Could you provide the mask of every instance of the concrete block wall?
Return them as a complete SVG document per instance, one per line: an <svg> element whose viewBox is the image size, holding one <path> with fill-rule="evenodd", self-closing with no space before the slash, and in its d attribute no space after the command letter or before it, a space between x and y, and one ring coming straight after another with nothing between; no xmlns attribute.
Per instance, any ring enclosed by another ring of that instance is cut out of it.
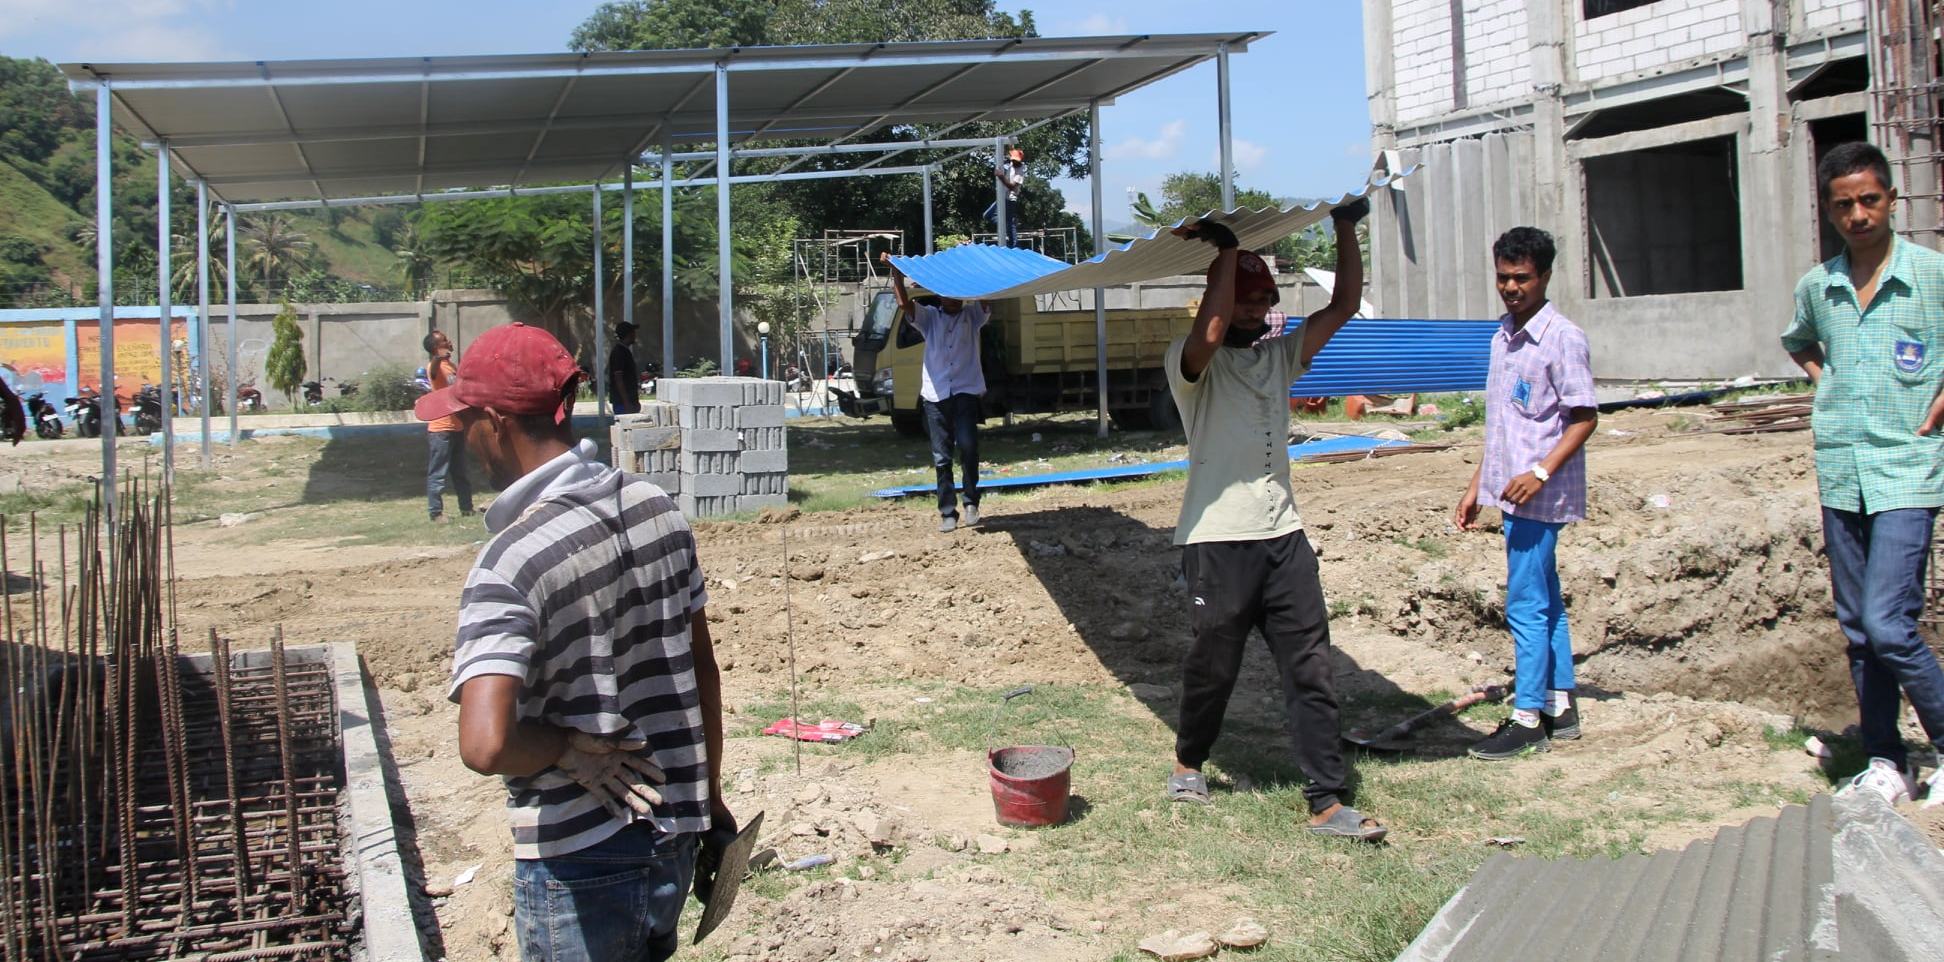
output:
<svg viewBox="0 0 1944 962"><path fill-rule="evenodd" d="M1398 122L1405 123L1430 119L1453 109L1453 45L1450 0L1394 0L1392 16L1393 53L1395 67L1394 95Z"/></svg>
<svg viewBox="0 0 1944 962"><path fill-rule="evenodd" d="M1802 28L1807 31L1819 31L1837 27L1856 28L1864 25L1868 7L1866 0L1801 0L1803 15Z"/></svg>
<svg viewBox="0 0 1944 962"><path fill-rule="evenodd" d="M682 512L692 520L788 505L788 472L783 383L750 378L711 377L690 379L664 378L657 382L657 402L644 405L642 414L618 417L612 433L616 467L644 474L674 497Z"/></svg>
<svg viewBox="0 0 1944 962"><path fill-rule="evenodd" d="M1660 0L1637 7L1589 20L1574 14L1574 60L1576 80L1588 82L1640 72L1692 59L1727 56L1743 48L1747 42L1741 14L1741 0Z"/></svg>
<svg viewBox="0 0 1944 962"><path fill-rule="evenodd" d="M1463 14L1467 106L1478 107L1525 100L1531 96L1531 51L1527 30L1528 13L1526 0L1465 0Z"/></svg>

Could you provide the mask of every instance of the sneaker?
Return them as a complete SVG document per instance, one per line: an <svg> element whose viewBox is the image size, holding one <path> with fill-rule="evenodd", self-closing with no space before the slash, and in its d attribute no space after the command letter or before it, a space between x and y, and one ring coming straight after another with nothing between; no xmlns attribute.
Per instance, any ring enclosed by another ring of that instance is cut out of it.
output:
<svg viewBox="0 0 1944 962"><path fill-rule="evenodd" d="M1922 807L1927 809L1944 805L1944 765L1941 765L1929 778L1924 781L1924 787Z"/></svg>
<svg viewBox="0 0 1944 962"><path fill-rule="evenodd" d="M448 524L449 522L448 518L442 514L430 515L430 522L434 524L441 525Z"/></svg>
<svg viewBox="0 0 1944 962"><path fill-rule="evenodd" d="M978 505L973 503L967 503L962 512L962 520L964 525L969 527L978 525L980 522L980 511Z"/></svg>
<svg viewBox="0 0 1944 962"><path fill-rule="evenodd" d="M1576 693L1568 692L1568 707L1556 717L1541 711L1541 725L1551 740L1578 740L1581 736L1581 730L1577 707Z"/></svg>
<svg viewBox="0 0 1944 962"><path fill-rule="evenodd" d="M1912 779L1891 760L1874 756L1866 768L1854 777L1841 789L1835 793L1839 797L1859 795L1867 792L1882 798L1892 806L1912 800Z"/></svg>
<svg viewBox="0 0 1944 962"><path fill-rule="evenodd" d="M1499 724L1493 734L1471 746L1468 753L1471 757L1486 760L1505 760L1532 752L1549 751L1549 739L1542 725L1524 726L1509 718Z"/></svg>
<svg viewBox="0 0 1944 962"><path fill-rule="evenodd" d="M941 516L938 527L939 533L950 533L954 531L958 524L957 516L947 516Z"/></svg>

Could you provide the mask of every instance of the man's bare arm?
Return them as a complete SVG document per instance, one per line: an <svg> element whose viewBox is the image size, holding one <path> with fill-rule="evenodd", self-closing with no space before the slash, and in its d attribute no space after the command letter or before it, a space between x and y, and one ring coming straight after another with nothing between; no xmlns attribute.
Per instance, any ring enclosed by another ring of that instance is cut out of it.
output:
<svg viewBox="0 0 1944 962"><path fill-rule="evenodd" d="M1361 199L1331 211L1336 243L1335 276L1330 303L1308 316L1303 325L1302 363L1307 367L1328 342L1355 314L1360 306L1363 283L1363 268L1361 248L1356 236L1356 223L1369 213L1368 199Z"/></svg>
<svg viewBox="0 0 1944 962"><path fill-rule="evenodd" d="M1173 228L1172 234L1186 239L1207 241L1217 247L1218 252L1194 322L1184 344L1181 363L1183 375L1190 381L1198 380L1222 344L1235 312L1235 280L1239 254L1239 244L1233 232L1225 226L1212 221Z"/></svg>
<svg viewBox="0 0 1944 962"><path fill-rule="evenodd" d="M1825 357L1820 345L1813 345L1802 350L1789 352L1790 357L1808 376L1812 384L1819 383L1825 361Z"/></svg>
<svg viewBox="0 0 1944 962"><path fill-rule="evenodd" d="M467 681L460 691L459 736L461 759L467 767L481 774L523 777L534 775L554 765L566 749L569 731L555 726L518 721L516 708L525 680L509 675L483 675Z"/></svg>
<svg viewBox="0 0 1944 962"><path fill-rule="evenodd" d="M722 714L720 674L704 609L699 609L691 615L691 650L708 755L708 769L712 799L723 800L722 783L725 736Z"/></svg>

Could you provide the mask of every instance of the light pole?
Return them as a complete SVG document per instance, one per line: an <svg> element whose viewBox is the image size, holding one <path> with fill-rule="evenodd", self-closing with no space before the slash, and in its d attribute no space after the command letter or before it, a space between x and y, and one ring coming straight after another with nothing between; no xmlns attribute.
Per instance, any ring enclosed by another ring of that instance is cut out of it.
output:
<svg viewBox="0 0 1944 962"><path fill-rule="evenodd" d="M766 321L760 321L757 328L761 350L761 377L768 381L769 377L768 352L768 336L770 332L770 324Z"/></svg>

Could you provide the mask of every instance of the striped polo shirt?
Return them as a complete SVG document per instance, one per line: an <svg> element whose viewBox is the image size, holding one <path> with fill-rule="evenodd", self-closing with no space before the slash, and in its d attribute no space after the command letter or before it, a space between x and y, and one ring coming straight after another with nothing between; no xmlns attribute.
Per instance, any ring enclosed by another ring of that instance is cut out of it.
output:
<svg viewBox="0 0 1944 962"><path fill-rule="evenodd" d="M666 834L702 832L710 828L707 752L691 650L690 619L708 600L692 532L671 499L657 486L598 462L592 442L586 441L524 477L498 498L486 518L496 532L475 561L463 592L450 698L456 702L464 682L487 674L523 678L518 719L610 737L647 739L643 754L667 774L651 822ZM564 772L551 768L530 777L505 777L516 859L562 856L599 843L629 824L612 815Z"/></svg>

